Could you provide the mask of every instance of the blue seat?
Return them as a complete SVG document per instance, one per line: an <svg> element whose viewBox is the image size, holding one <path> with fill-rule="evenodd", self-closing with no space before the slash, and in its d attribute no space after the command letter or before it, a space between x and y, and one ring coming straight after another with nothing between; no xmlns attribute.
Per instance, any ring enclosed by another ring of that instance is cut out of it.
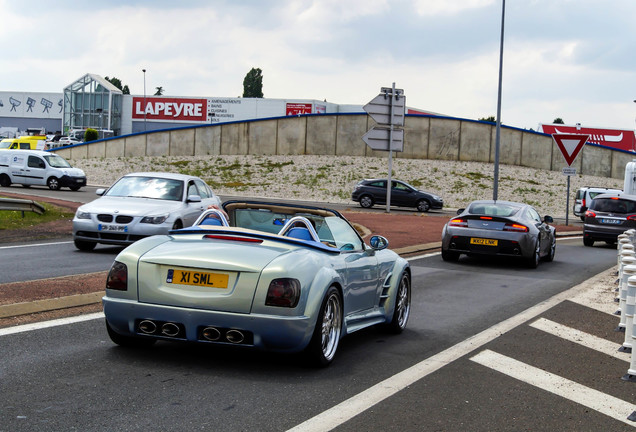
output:
<svg viewBox="0 0 636 432"><path fill-rule="evenodd" d="M308 229L303 227L294 227L288 230L286 236L302 240L310 241L314 241Z"/></svg>
<svg viewBox="0 0 636 432"><path fill-rule="evenodd" d="M202 221L201 221L199 225L205 225L222 226L222 222L218 219L214 217L207 217L207 218Z"/></svg>

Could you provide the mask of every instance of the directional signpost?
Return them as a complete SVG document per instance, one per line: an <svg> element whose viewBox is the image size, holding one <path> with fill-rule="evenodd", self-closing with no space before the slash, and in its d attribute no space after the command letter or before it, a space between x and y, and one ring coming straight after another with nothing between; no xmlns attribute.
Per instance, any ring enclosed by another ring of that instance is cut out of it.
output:
<svg viewBox="0 0 636 432"><path fill-rule="evenodd" d="M569 166L562 169L563 174L567 176L567 187L566 210L566 226L569 222L569 205L570 183L570 178L572 175L576 175L576 168L572 168L571 166L586 143L589 138L589 135L581 134L568 134L556 133L552 135L554 141L557 145L568 165Z"/></svg>
<svg viewBox="0 0 636 432"><path fill-rule="evenodd" d="M389 152L386 207L386 213L390 212L391 192L392 158L393 151L403 151L404 130L396 127L402 127L404 123L405 111L406 103L403 89L395 89L395 82L391 88L381 87L381 93L362 108L379 124L368 131L362 138L365 143L373 150L385 151Z"/></svg>

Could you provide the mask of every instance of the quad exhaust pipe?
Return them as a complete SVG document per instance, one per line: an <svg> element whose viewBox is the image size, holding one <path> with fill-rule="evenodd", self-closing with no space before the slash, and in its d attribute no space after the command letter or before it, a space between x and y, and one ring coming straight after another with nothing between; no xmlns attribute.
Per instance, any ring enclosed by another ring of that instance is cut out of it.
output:
<svg viewBox="0 0 636 432"><path fill-rule="evenodd" d="M224 338L223 337L222 331L214 327L207 327L203 329L201 334L203 338L208 341L215 342L223 341L222 339L230 343L235 344L242 344L245 340L245 336L242 331L234 329L227 330L225 333Z"/></svg>

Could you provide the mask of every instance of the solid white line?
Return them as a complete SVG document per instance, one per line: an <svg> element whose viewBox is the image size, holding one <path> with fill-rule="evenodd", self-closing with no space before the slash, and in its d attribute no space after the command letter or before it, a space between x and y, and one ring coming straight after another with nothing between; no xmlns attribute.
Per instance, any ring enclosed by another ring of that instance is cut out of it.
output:
<svg viewBox="0 0 636 432"><path fill-rule="evenodd" d="M631 353L617 351L622 345L611 342L607 340L581 331L543 318L541 318L529 324L532 327L543 331L564 339L568 340L627 362L631 361Z"/></svg>
<svg viewBox="0 0 636 432"><path fill-rule="evenodd" d="M381 382L288 430L295 432L325 432L333 429L380 402L446 365L471 352L511 330L543 313L556 305L580 292L595 286L605 272L603 272L580 284L548 299L457 344Z"/></svg>
<svg viewBox="0 0 636 432"><path fill-rule="evenodd" d="M24 332L65 325L97 319L104 318L103 311L95 313L47 321L22 325L0 329L0 336L4 336Z"/></svg>
<svg viewBox="0 0 636 432"><path fill-rule="evenodd" d="M624 423L636 426L628 417L634 412L634 404L627 402L556 375L489 350L484 350L470 359L475 362L509 376L599 412Z"/></svg>
<svg viewBox="0 0 636 432"><path fill-rule="evenodd" d="M31 244L23 245L5 246L1 246L0 249L11 249L16 248L35 247L52 245L67 244L72 243L72 241L65 241L63 242L53 242L49 243Z"/></svg>

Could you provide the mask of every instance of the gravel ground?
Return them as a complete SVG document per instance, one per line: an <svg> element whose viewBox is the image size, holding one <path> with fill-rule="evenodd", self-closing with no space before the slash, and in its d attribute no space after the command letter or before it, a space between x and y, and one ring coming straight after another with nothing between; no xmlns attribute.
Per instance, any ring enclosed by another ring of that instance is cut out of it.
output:
<svg viewBox="0 0 636 432"><path fill-rule="evenodd" d="M320 202L353 204L350 198L351 192L358 181L365 178L386 177L388 172L388 158L340 156L211 156L189 157L131 157L79 159L69 161L86 172L89 184L106 186L111 184L123 174L139 171L163 171L187 173L201 177L219 194L226 195L278 197L288 199L314 200ZM455 208L464 207L473 199L492 199L493 173L493 164L474 162L460 162L393 158L393 178L403 180L419 188L442 196L446 207ZM567 178L560 172L505 165L500 165L498 199L526 202L536 207L540 214L563 218L566 212ZM583 186L609 187L622 189L623 181L618 179L578 175L571 177L570 196L570 216L576 190Z"/></svg>

